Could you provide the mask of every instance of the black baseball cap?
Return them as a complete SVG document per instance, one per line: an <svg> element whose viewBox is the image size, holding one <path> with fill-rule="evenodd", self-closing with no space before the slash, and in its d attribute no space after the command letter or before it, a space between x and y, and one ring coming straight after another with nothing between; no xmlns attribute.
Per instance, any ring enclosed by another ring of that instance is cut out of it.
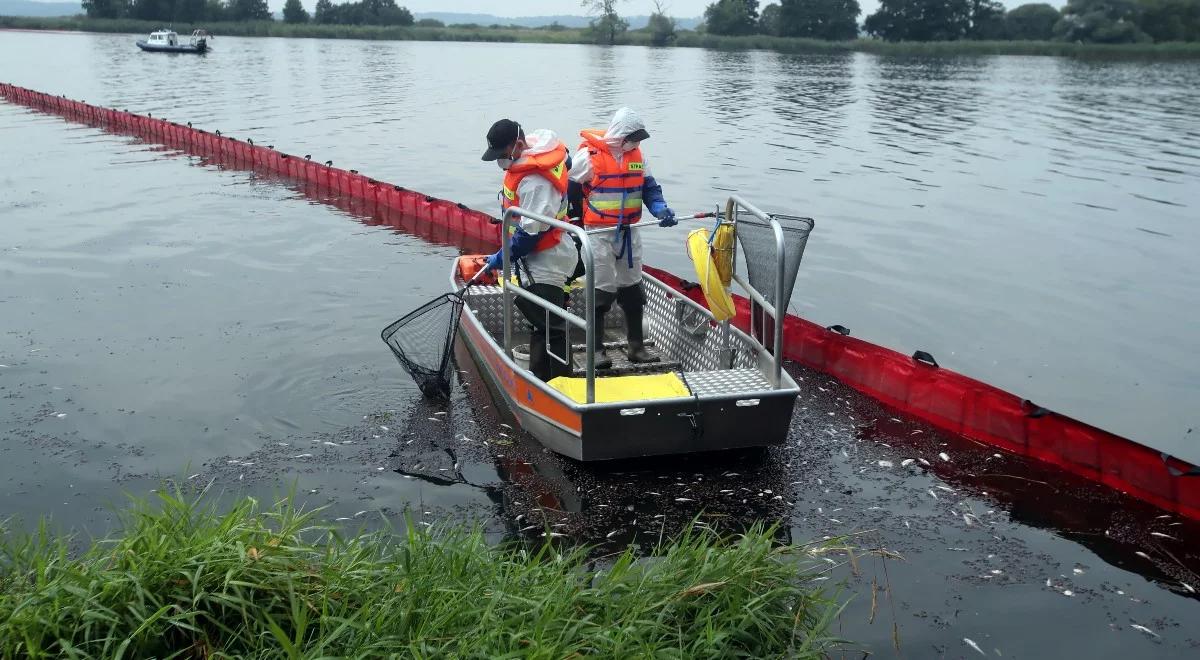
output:
<svg viewBox="0 0 1200 660"><path fill-rule="evenodd" d="M485 161L493 161L502 157L506 157L514 143L523 136L523 131L518 123L509 119L501 119L493 124L486 135L488 146L481 159Z"/></svg>
<svg viewBox="0 0 1200 660"><path fill-rule="evenodd" d="M625 137L625 141L638 142L648 139L650 136L646 129L640 128L631 133Z"/></svg>

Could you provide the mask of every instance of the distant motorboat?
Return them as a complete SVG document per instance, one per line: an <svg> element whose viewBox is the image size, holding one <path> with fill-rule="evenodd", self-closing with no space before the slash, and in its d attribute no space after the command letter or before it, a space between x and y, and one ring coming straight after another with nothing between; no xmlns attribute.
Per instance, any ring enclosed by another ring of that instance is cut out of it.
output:
<svg viewBox="0 0 1200 660"><path fill-rule="evenodd" d="M212 37L204 30L198 29L193 31L187 44L180 43L176 32L169 30L161 30L152 32L147 40L140 40L135 43L141 50L149 52L184 53L204 54L208 49L208 40Z"/></svg>

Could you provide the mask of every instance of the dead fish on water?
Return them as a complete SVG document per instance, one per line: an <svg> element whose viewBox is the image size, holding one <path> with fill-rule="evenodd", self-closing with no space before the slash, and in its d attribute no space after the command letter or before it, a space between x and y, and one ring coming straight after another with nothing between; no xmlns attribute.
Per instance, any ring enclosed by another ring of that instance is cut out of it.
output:
<svg viewBox="0 0 1200 660"><path fill-rule="evenodd" d="M987 655L981 649L975 642L968 638L963 638L962 641L971 648L982 655Z"/></svg>
<svg viewBox="0 0 1200 660"><path fill-rule="evenodd" d="M1163 533L1157 532L1150 532L1150 535L1158 537L1177 541L1178 539Z"/></svg>
<svg viewBox="0 0 1200 660"><path fill-rule="evenodd" d="M915 460L915 459L910 458L902 461L901 464L902 467L906 467L916 461Z"/></svg>
<svg viewBox="0 0 1200 660"><path fill-rule="evenodd" d="M335 443L326 441L326 442L322 443L327 446L337 447L341 446Z"/></svg>
<svg viewBox="0 0 1200 660"><path fill-rule="evenodd" d="M937 488L948 492L956 492L952 488L942 485L938 485Z"/></svg>
<svg viewBox="0 0 1200 660"><path fill-rule="evenodd" d="M606 535L605 539L610 539L614 536L618 534L621 530L613 530Z"/></svg>
<svg viewBox="0 0 1200 660"><path fill-rule="evenodd" d="M386 426L381 426L379 427L381 431L387 432L390 429Z"/></svg>
<svg viewBox="0 0 1200 660"><path fill-rule="evenodd" d="M681 498L675 498L676 503L677 502L691 502L696 501L693 499L679 497Z"/></svg>
<svg viewBox="0 0 1200 660"><path fill-rule="evenodd" d="M1139 556L1147 560L1151 560L1151 557L1147 554L1141 551L1137 551L1136 550L1135 555Z"/></svg>
<svg viewBox="0 0 1200 660"><path fill-rule="evenodd" d="M950 460L949 456L944 452L943 452L938 454L938 455L941 460L949 462Z"/></svg>
<svg viewBox="0 0 1200 660"><path fill-rule="evenodd" d="M939 499L936 493L931 489L927 490L927 491L930 496L935 499Z"/></svg>
<svg viewBox="0 0 1200 660"><path fill-rule="evenodd" d="M1137 624L1131 624L1132 628L1139 631L1150 635L1156 638L1161 638L1160 636L1148 628L1144 626Z"/></svg>
<svg viewBox="0 0 1200 660"><path fill-rule="evenodd" d="M895 465L890 461L885 460L881 460L877 462L881 468L891 468Z"/></svg>
<svg viewBox="0 0 1200 660"><path fill-rule="evenodd" d="M313 456L313 455L309 453L305 453L292 457L297 459L304 458L308 458Z"/></svg>
<svg viewBox="0 0 1200 660"><path fill-rule="evenodd" d="M923 465L927 466L931 466L930 462L923 458L918 459Z"/></svg>

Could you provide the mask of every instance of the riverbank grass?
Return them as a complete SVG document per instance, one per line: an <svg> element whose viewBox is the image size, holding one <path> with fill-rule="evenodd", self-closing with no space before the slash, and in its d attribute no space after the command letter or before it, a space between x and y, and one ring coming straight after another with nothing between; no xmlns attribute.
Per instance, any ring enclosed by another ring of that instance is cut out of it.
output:
<svg viewBox="0 0 1200 660"><path fill-rule="evenodd" d="M320 656L499 657L563 658L578 655L605 657L821 657L834 643L828 633L838 609L811 581L816 574L797 547L779 546L763 528L729 539L694 527L640 559L632 552L592 561L585 549L560 550L553 546L489 545L480 531L449 528L426 531L411 523L406 534L364 533L346 536L318 522L319 511L301 511L289 499L262 510L251 498L240 501L227 512L177 494L132 503L118 535L72 554L68 541L44 530L34 535L6 534L0 553L0 657L316 657Z"/></svg>
<svg viewBox="0 0 1200 660"><path fill-rule="evenodd" d="M1051 41L985 41L963 40L927 42L891 42L875 39L834 41L761 35L727 36L680 30L671 46L725 50L766 50L786 53L831 54L862 52L881 55L937 57L1003 55L1040 55L1089 58L1177 59L1200 58L1200 42L1141 43L1137 44L1092 44ZM565 28L558 29L468 25L439 27L399 26L365 26L318 24L290 24L276 21L195 24L175 24L173 28L183 35L198 27L205 28L218 37L213 47L219 50L219 36L290 37L338 39L587 44L595 42L588 30ZM60 30L144 35L162 27L162 23L130 19L93 19L82 16L66 17L0 17L0 28L35 30ZM618 36L618 45L651 46L651 33L644 30L633 30Z"/></svg>

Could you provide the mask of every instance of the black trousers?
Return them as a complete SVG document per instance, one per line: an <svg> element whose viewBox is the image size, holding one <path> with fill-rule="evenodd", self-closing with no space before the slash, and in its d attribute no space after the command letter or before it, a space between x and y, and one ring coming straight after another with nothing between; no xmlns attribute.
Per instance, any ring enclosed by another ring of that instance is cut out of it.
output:
<svg viewBox="0 0 1200 660"><path fill-rule="evenodd" d="M572 372L570 356L570 347L566 345L565 321L560 317L526 300L519 298L514 301L517 307L525 316L533 327L530 339L530 369L536 377L547 382L557 376L570 376ZM526 286L527 291L559 307L565 307L566 295L563 287L539 283ZM568 363L564 365L559 359L564 360ZM550 355L551 350L558 359ZM547 320L549 329L547 334Z"/></svg>

